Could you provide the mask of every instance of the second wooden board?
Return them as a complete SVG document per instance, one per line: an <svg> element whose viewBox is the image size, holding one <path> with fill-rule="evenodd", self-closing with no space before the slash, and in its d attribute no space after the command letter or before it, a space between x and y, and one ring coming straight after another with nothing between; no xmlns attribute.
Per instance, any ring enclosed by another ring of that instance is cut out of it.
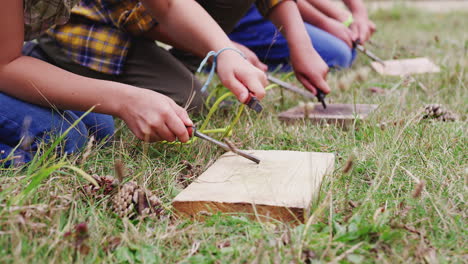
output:
<svg viewBox="0 0 468 264"><path fill-rule="evenodd" d="M275 219L287 222L300 222L304 221L306 213L313 199L318 196L323 176L332 172L334 164L334 155L330 153L323 153L288 151L271 151L255 150L248 152L260 158L261 162L257 164L229 152L221 156L210 168L178 195L173 201L173 205L179 215L197 218L203 218L203 212L208 213L224 212L244 214L254 219Z"/></svg>
<svg viewBox="0 0 468 264"><path fill-rule="evenodd" d="M382 75L399 76L414 74L431 73L440 72L440 68L427 58L417 58L413 59L390 60L384 61L384 65L378 62L372 62L371 65L375 71Z"/></svg>
<svg viewBox="0 0 468 264"><path fill-rule="evenodd" d="M321 104L313 104L311 108L302 106L297 106L279 114L279 119L288 123L303 120L309 120L315 123L325 122L329 124L335 124L345 126L349 125L356 119L365 119L369 114L375 110L378 106L373 104L328 104L325 110Z"/></svg>

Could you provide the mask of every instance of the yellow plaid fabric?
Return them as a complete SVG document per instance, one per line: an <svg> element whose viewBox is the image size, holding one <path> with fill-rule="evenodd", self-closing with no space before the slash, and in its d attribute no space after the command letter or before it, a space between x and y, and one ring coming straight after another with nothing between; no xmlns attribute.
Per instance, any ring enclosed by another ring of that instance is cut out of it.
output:
<svg viewBox="0 0 468 264"><path fill-rule="evenodd" d="M139 1L133 0L82 0L79 5L72 9L72 15L69 23L54 28L49 30L48 34L55 39L72 60L79 64L99 72L110 74L122 74L125 59L131 42L131 37L140 35L155 26L157 22L143 6Z"/></svg>
<svg viewBox="0 0 468 264"><path fill-rule="evenodd" d="M284 1L285 0L257 0L256 3L257 8L261 14L265 17L267 17L269 13L272 9L274 7L278 4ZM295 1L297 0L293 0Z"/></svg>
<svg viewBox="0 0 468 264"><path fill-rule="evenodd" d="M131 44L131 40L132 36L137 36L147 31L157 24L157 22L138 0L81 0L80 4L72 9L72 15L70 20L67 24L56 27L48 31L49 36L55 39L73 61L81 65L102 73L117 75L122 73L125 63L125 59ZM270 9L271 9L283 0L260 0L255 2L261 13L267 15Z"/></svg>

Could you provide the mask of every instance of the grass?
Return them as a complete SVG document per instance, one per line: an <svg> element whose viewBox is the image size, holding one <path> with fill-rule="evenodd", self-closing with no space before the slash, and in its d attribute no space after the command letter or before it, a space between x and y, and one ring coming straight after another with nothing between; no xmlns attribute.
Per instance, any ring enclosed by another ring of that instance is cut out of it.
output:
<svg viewBox="0 0 468 264"><path fill-rule="evenodd" d="M330 126L317 126L306 123L289 126L282 125L276 118L277 113L297 104L299 97L288 93L283 105L278 90L269 93L265 101L266 111L260 116L250 112L243 116L232 137L233 142L246 149L275 149L329 152L336 153L336 171L324 181L319 201L313 205L312 214L305 225L293 226L280 223L260 223L230 215L212 215L204 222L169 219L140 221L121 219L112 214L106 199L97 199L83 195L81 188L88 183L81 174L69 167L82 169L85 173L102 175L113 174L113 162L121 158L126 168L127 176L151 189L158 190L164 203L169 207L171 199L182 189L176 180L183 172L182 159L204 170L223 152L207 143L198 141L192 146L153 144L140 144L122 124L117 141L107 148L95 146L86 160L80 164L81 157L58 158L52 154L32 169L21 168L1 169L0 175L0 263L68 263L73 262L150 263L288 263L302 262L367 263L462 263L467 261L467 210L465 205L468 174L466 125L468 48L467 13L429 14L410 9L396 8L392 10L375 12L372 17L379 26L374 41L378 47L372 49L383 58L428 56L443 68L440 74L414 76L417 83L394 77L382 77L373 72L362 82L355 82L346 90L335 89L329 100L335 102L379 103L379 110L369 120L345 130ZM411 121L425 103L441 103L462 116L462 121L449 123ZM331 87L337 87L340 79L368 63L367 58L360 56L352 70L331 73L330 78ZM81 235L63 236L81 222L88 223L88 233ZM213 122L213 126L226 125L229 113L220 113ZM341 171L350 156L355 157L350 173ZM371 94L368 89L376 86L385 89L386 95ZM88 247L75 252L78 241ZM378 124L383 122L389 123L383 130ZM390 123L403 119L396 126Z"/></svg>

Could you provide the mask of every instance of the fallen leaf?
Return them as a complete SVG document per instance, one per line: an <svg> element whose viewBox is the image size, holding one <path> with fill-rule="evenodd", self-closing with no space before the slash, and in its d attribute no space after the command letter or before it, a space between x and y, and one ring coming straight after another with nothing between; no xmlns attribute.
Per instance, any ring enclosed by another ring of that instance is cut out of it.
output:
<svg viewBox="0 0 468 264"><path fill-rule="evenodd" d="M115 250L121 243L121 238L119 237L112 237L107 241L107 245L102 249L106 252L110 252Z"/></svg>
<svg viewBox="0 0 468 264"><path fill-rule="evenodd" d="M385 94L386 92L387 91L382 88L378 87L370 87L369 90L371 93L380 94Z"/></svg>
<svg viewBox="0 0 468 264"><path fill-rule="evenodd" d="M229 247L231 246L231 242L228 240L221 242L217 244L217 247L220 249L224 248Z"/></svg>
<svg viewBox="0 0 468 264"><path fill-rule="evenodd" d="M354 155L350 155L343 169L343 173L345 173L345 174L351 171L352 167L353 167Z"/></svg>
<svg viewBox="0 0 468 264"><path fill-rule="evenodd" d="M424 181L420 181L416 186L412 194L412 197L415 198L419 198L421 195L423 189L425 185L425 182Z"/></svg>
<svg viewBox="0 0 468 264"><path fill-rule="evenodd" d="M351 208L355 208L358 207L358 203L355 202L350 200L348 203L351 207Z"/></svg>
<svg viewBox="0 0 468 264"><path fill-rule="evenodd" d="M305 263L311 263L311 260L316 258L316 256L315 252L309 249L304 249L302 252L302 259L304 262Z"/></svg>
<svg viewBox="0 0 468 264"><path fill-rule="evenodd" d="M284 232L283 233L281 237L281 240L283 244L284 245L288 245L290 243L291 239L290 234L290 230L288 229Z"/></svg>

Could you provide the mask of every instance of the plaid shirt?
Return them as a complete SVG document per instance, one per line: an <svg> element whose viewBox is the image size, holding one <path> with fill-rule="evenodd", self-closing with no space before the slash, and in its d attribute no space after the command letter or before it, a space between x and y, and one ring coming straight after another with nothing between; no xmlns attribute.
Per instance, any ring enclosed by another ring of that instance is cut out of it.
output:
<svg viewBox="0 0 468 264"><path fill-rule="evenodd" d="M25 40L30 40L37 37L48 29L57 24L63 24L67 22L70 16L71 8L80 0L23 0L24 30L24 36Z"/></svg>
<svg viewBox="0 0 468 264"><path fill-rule="evenodd" d="M55 39L73 61L81 65L102 73L117 75L122 73L128 51L131 44L131 38L142 34L149 30L157 24L157 22L138 0L81 0L80 4L72 9L72 16L70 22L64 25L53 28L48 33L51 37ZM283 0L263 0L255 2L262 14L267 15L270 9Z"/></svg>

